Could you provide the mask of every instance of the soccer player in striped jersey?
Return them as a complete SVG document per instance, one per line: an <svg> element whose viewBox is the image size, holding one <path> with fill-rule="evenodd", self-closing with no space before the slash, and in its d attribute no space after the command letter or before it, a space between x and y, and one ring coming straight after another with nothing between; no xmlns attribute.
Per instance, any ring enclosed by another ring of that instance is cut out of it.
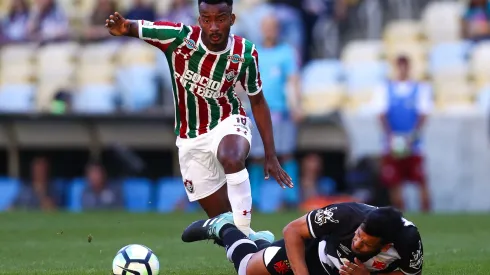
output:
<svg viewBox="0 0 490 275"><path fill-rule="evenodd" d="M175 133L177 137L176 145L179 149L179 161L185 188L190 201L198 201L210 218L232 210L235 225L246 235L253 237L257 235L250 229L252 204L251 188L245 162L250 150L251 136L251 121L247 116L235 92L235 86L239 82L248 94L253 114L264 145L265 157L264 173L266 178L273 176L282 187L293 187L292 180L279 164L275 150L270 111L263 94L259 70L259 57L255 45L242 37L230 34L230 30L235 21L233 10L233 0L198 0L199 10L199 26L188 26L181 23L169 22L150 22L143 20L130 21L124 18L116 12L106 20L106 26L112 35L139 38L158 48L166 55L172 73L175 110ZM271 232L269 236L261 235L267 239L274 238Z"/></svg>

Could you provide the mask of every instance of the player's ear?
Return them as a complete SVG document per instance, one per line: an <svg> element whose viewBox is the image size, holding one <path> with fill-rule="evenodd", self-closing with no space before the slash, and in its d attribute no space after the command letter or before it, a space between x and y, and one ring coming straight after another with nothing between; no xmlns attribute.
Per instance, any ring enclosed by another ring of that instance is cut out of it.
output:
<svg viewBox="0 0 490 275"><path fill-rule="evenodd" d="M231 26L233 26L235 22L236 18L236 16L233 12L231 15Z"/></svg>

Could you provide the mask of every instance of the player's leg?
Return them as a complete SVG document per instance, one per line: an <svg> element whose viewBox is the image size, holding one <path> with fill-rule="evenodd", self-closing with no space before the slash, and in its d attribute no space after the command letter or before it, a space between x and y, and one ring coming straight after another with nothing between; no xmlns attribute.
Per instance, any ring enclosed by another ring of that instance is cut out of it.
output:
<svg viewBox="0 0 490 275"><path fill-rule="evenodd" d="M226 252L227 258L234 264L236 272L240 275L269 275L263 259L263 253L259 252L257 245L239 230L233 223L233 216L229 214L223 214L207 220L202 220L194 222L185 229L182 235L183 242L192 242L206 240L217 240L223 243L226 248Z"/></svg>
<svg viewBox="0 0 490 275"><path fill-rule="evenodd" d="M431 210L430 193L428 188L424 171L423 157L419 155L415 155L410 157L410 167L411 171L410 175L410 179L415 182L419 184L419 194L421 202L422 211L427 212Z"/></svg>
<svg viewBox="0 0 490 275"><path fill-rule="evenodd" d="M245 137L238 135L225 135L222 139L218 146L217 155L218 160L223 167L226 176L228 192L228 196L231 206L235 223L238 228L247 236L250 234L251 215L252 207L252 197L248 171L245 166L245 163L250 147L249 141Z"/></svg>
<svg viewBox="0 0 490 275"><path fill-rule="evenodd" d="M198 200L198 202L206 213L209 218L217 216L224 213L232 211L230 203L228 199L227 187L225 183L219 190L205 198Z"/></svg>
<svg viewBox="0 0 490 275"><path fill-rule="evenodd" d="M225 179L218 173L213 173L213 166L215 166L215 160L214 152L209 148L212 141L211 136L203 136L191 140L181 139L177 139L177 146L179 149L179 162L184 186L190 202L198 201L202 208L207 213L208 217L214 217L220 214L231 211L231 207L227 195L227 189ZM218 171L218 168L214 167L214 170Z"/></svg>
<svg viewBox="0 0 490 275"><path fill-rule="evenodd" d="M390 155L385 155L382 160L381 169L381 175L382 181L384 185L388 190L391 203L393 206L401 210L405 209L404 208L404 204L402 190L401 180L400 161L394 158Z"/></svg>
<svg viewBox="0 0 490 275"><path fill-rule="evenodd" d="M247 236L251 233L250 224L251 224L252 200L251 188L248 171L245 166L245 163L249 153L251 140L252 139L250 126L251 122L248 117L237 115L233 115L221 122L217 127L212 146L217 160L217 165L221 167L224 178L227 184L228 197L232 209L235 225Z"/></svg>

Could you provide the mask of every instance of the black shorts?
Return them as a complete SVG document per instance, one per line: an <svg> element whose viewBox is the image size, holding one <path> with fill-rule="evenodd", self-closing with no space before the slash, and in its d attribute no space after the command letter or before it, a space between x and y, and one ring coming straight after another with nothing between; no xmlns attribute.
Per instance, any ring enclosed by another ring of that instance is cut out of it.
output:
<svg viewBox="0 0 490 275"><path fill-rule="evenodd" d="M263 258L264 263L267 269L271 275L294 275L290 265L288 257L286 252L285 243L283 239L282 239L275 242L264 251ZM339 275L338 270L326 270L321 263L318 254L318 242L315 240L310 240L305 243L305 258L308 269L310 274L316 274Z"/></svg>

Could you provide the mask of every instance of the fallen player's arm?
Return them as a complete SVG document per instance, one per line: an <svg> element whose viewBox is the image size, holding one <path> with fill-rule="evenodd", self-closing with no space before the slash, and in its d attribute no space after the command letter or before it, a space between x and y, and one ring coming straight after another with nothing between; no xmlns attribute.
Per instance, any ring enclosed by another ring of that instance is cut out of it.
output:
<svg viewBox="0 0 490 275"><path fill-rule="evenodd" d="M304 244L305 240L312 238L307 223L307 219L306 215L297 219L290 223L284 228L283 233L287 254L292 269L294 274L299 275L305 275L309 274L305 259L305 246Z"/></svg>

